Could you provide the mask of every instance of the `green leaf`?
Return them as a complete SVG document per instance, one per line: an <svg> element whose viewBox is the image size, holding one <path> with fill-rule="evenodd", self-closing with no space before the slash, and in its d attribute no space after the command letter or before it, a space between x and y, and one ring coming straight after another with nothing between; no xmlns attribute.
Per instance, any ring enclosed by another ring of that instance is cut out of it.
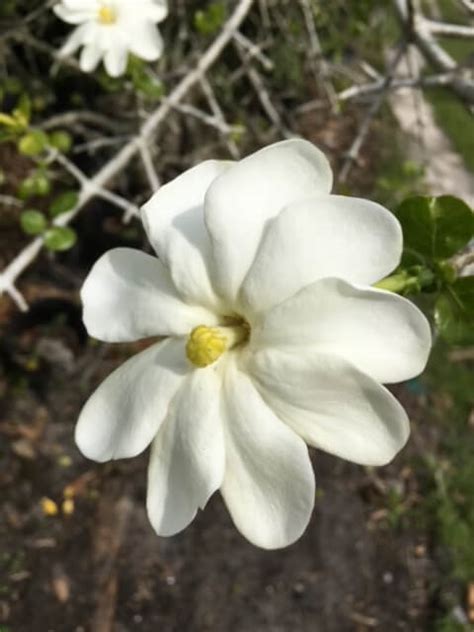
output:
<svg viewBox="0 0 474 632"><path fill-rule="evenodd" d="M56 217L70 210L75 207L78 201L78 196L77 192L73 191L68 191L57 196L52 203L49 208L49 213L52 218Z"/></svg>
<svg viewBox="0 0 474 632"><path fill-rule="evenodd" d="M23 180L19 187L18 194L21 199L27 199L34 196L44 196L48 195L51 189L51 185L46 172L42 171L37 171Z"/></svg>
<svg viewBox="0 0 474 632"><path fill-rule="evenodd" d="M47 148L49 140L47 135L41 130L33 130L21 137L18 143L18 148L21 153L28 156L35 156L43 152Z"/></svg>
<svg viewBox="0 0 474 632"><path fill-rule="evenodd" d="M430 197L417 196L406 200L397 209L396 214L403 228L405 247L408 251L413 251L430 260L446 259L454 255L468 243L474 234L474 215L471 209L461 200L452 196Z"/></svg>
<svg viewBox="0 0 474 632"><path fill-rule="evenodd" d="M147 65L140 59L130 54L128 63L127 72L131 79L135 90L154 101L160 98L165 94L165 90L164 86L159 79L151 74Z"/></svg>
<svg viewBox="0 0 474 632"><path fill-rule="evenodd" d="M72 228L66 227L52 227L45 232L44 239L45 246L50 250L55 252L60 251L64 251L68 250L74 246L77 240L76 232Z"/></svg>
<svg viewBox="0 0 474 632"><path fill-rule="evenodd" d="M11 128L16 126L17 122L15 118L3 112L0 112L0 125Z"/></svg>
<svg viewBox="0 0 474 632"><path fill-rule="evenodd" d="M58 131L52 132L49 137L49 144L58 150L63 153L68 153L71 148L73 141L72 136L68 132L59 130Z"/></svg>
<svg viewBox="0 0 474 632"><path fill-rule="evenodd" d="M26 125L28 125L31 117L31 100L27 94L22 94L19 99L17 107L14 109L13 113L15 117Z"/></svg>
<svg viewBox="0 0 474 632"><path fill-rule="evenodd" d="M453 284L448 286L439 296L436 302L435 309L435 321L441 335L449 344L466 345L474 344L474 277L459 277Z"/></svg>
<svg viewBox="0 0 474 632"><path fill-rule="evenodd" d="M30 209L23 212L20 217L20 223L23 230L26 234L31 235L38 235L42 233L47 227L48 223L46 218L43 213L37 210Z"/></svg>
<svg viewBox="0 0 474 632"><path fill-rule="evenodd" d="M225 20L226 12L226 8L224 2L213 2L204 10L197 10L194 16L194 25L197 31L203 35L207 36L215 34L220 28Z"/></svg>

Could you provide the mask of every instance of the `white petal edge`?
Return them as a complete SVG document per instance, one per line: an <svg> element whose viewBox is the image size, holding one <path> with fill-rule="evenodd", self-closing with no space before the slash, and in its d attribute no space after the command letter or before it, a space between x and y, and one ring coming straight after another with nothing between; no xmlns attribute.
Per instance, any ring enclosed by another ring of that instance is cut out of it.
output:
<svg viewBox="0 0 474 632"><path fill-rule="evenodd" d="M154 0L151 5L147 7L146 12L147 17L157 23L162 21L166 18L168 14L168 10L167 3L163 1L158 0Z"/></svg>
<svg viewBox="0 0 474 632"><path fill-rule="evenodd" d="M116 78L124 74L127 65L128 51L124 42L111 39L104 56L104 64L107 72L111 77Z"/></svg>
<svg viewBox="0 0 474 632"><path fill-rule="evenodd" d="M334 354L343 358L377 381L383 383L393 383L413 378L423 371L427 362L431 346L431 333L428 321L419 309L408 300L392 293L372 288L357 287L339 279L322 279L308 286L264 315L260 323L253 328L251 341L254 348L265 346L285 348L293 348L295 353L308 352Z"/></svg>
<svg viewBox="0 0 474 632"><path fill-rule="evenodd" d="M80 9L72 9L60 4L53 7L54 13L62 20L67 23L77 25L94 19L96 15L94 8L88 7L90 8L85 7Z"/></svg>
<svg viewBox="0 0 474 632"><path fill-rule="evenodd" d="M257 353L251 358L249 368L255 378L261 395L277 416L281 419L310 445L355 463L372 466L388 464L405 445L410 431L408 418L402 406L388 390L339 357L302 352L295 354L269 349Z"/></svg>
<svg viewBox="0 0 474 632"><path fill-rule="evenodd" d="M255 311L266 309L286 299L310 283L325 277L337 277L356 284L371 285L389 274L399 263L402 251L402 232L398 220L382 206L369 200L333 195L320 195L292 204L270 222L251 268L242 286L242 303Z"/></svg>
<svg viewBox="0 0 474 632"><path fill-rule="evenodd" d="M172 401L165 423L154 441L150 459L148 475L147 508L150 521L157 534L163 536L173 535L184 529L194 518L199 508L203 509L209 498L221 485L223 479L225 458L222 422L219 409L220 405L221 378L213 368L192 371Z"/></svg>
<svg viewBox="0 0 474 632"><path fill-rule="evenodd" d="M205 219L212 241L214 260L214 272L216 288L228 301L235 302L242 282L254 259L267 222L289 204L303 198L319 194L329 193L332 185L332 174L328 161L322 152L309 142L299 139L291 139L268 146L240 161L214 181L207 192L205 200Z"/></svg>
<svg viewBox="0 0 474 632"><path fill-rule="evenodd" d="M163 51L164 44L161 36L157 28L150 22L144 22L136 25L129 33L129 50L137 56L147 61L155 61L160 57Z"/></svg>
<svg viewBox="0 0 474 632"><path fill-rule="evenodd" d="M59 51L58 54L61 57L66 57L75 53L81 46L84 42L90 29L90 25L87 23L81 25L76 28L66 40L64 44Z"/></svg>
<svg viewBox="0 0 474 632"><path fill-rule="evenodd" d="M95 44L89 44L85 45L81 53L80 60L80 67L83 72L93 72L97 67L102 57L102 52L100 48Z"/></svg>
<svg viewBox="0 0 474 632"><path fill-rule="evenodd" d="M169 339L152 346L128 360L105 379L84 405L76 427L75 436L78 447L85 456L96 461L102 462L112 459L133 457L145 450L155 436L167 414L169 404L187 375L190 369L186 359L183 340Z"/></svg>
<svg viewBox="0 0 474 632"><path fill-rule="evenodd" d="M226 504L237 528L251 543L265 549L275 549L290 545L302 535L310 519L315 497L315 480L306 445L297 435L278 419L262 399L248 376L237 369L234 362L228 361L225 377L224 408L226 451L226 470L221 491Z"/></svg>
<svg viewBox="0 0 474 632"><path fill-rule="evenodd" d="M168 268L176 286L185 297L214 308L219 302L210 282L209 267L211 262L210 239L204 224L203 213L204 196L210 185L217 177L228 169L233 163L225 161L208 160L190 169L160 188L142 209L142 220L150 242L160 258Z"/></svg>
<svg viewBox="0 0 474 632"><path fill-rule="evenodd" d="M120 342L131 341L153 336L186 335L195 327L201 324L211 325L218 324L215 315L203 308L184 303L177 293L166 269L158 259L140 251L127 248L117 248L106 253L96 262L84 283L81 293L84 308L83 319L89 335L106 342Z"/></svg>

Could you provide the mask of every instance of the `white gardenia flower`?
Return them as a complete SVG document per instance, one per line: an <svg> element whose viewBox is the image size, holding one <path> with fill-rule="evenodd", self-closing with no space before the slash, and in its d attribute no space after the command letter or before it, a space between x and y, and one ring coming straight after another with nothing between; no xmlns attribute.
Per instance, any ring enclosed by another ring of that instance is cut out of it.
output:
<svg viewBox="0 0 474 632"><path fill-rule="evenodd" d="M77 445L86 456L99 461L136 456L151 443L147 505L150 521L159 535L168 536L183 530L216 490L220 490L238 530L255 545L269 549L287 546L301 536L309 521L315 498L315 482L306 443L359 464L378 465L387 464L406 443L410 428L405 411L383 384L416 377L425 367L431 344L430 326L420 311L403 297L371 287L398 266L402 249L401 225L384 207L366 200L330 194L333 176L325 156L309 142L296 139L274 144L238 162L210 160L196 166L161 188L143 208L144 227L159 258L125 247L109 251L96 263L83 286L84 321L91 336L107 342L133 341L151 336L165 337L123 364L102 383L83 408L76 431Z"/></svg>
<svg viewBox="0 0 474 632"><path fill-rule="evenodd" d="M155 24L164 20L168 13L166 0L61 0L54 8L56 15L67 23L78 25L59 52L62 57L74 54L81 46L80 67L85 72L93 72L103 58L107 73L114 78L123 74L126 68L128 52L148 61L153 61L159 58L163 50L163 41Z"/></svg>

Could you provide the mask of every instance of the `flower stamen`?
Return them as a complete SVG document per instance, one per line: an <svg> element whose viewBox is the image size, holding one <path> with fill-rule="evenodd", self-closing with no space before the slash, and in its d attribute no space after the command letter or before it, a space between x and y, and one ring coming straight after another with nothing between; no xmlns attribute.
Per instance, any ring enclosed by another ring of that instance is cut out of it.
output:
<svg viewBox="0 0 474 632"><path fill-rule="evenodd" d="M234 347L244 341L248 336L248 327L242 326L209 327L204 325L200 325L192 330L188 339L186 346L186 353L187 357L193 365L199 368L203 368L212 364L218 360L224 352Z"/></svg>
<svg viewBox="0 0 474 632"><path fill-rule="evenodd" d="M112 7L107 5L101 5L98 11L98 20L101 24L106 25L110 25L114 24L117 20L117 14L116 10Z"/></svg>

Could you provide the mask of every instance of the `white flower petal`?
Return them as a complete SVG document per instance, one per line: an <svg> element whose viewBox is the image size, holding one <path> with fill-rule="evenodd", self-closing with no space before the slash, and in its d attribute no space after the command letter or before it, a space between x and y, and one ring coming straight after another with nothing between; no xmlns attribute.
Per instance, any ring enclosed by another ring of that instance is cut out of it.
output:
<svg viewBox="0 0 474 632"><path fill-rule="evenodd" d="M85 6L78 9L73 9L63 5L59 4L54 7L53 9L56 15L61 19L66 22L70 24L80 24L96 18L95 17L97 12L93 8Z"/></svg>
<svg viewBox="0 0 474 632"><path fill-rule="evenodd" d="M211 259L209 237L203 219L203 203L206 190L218 175L227 170L232 163L227 161L206 161L187 171L169 183L161 187L143 208L142 219L150 241L160 258L169 269L175 284L183 296L195 302L213 307L219 302L212 288L209 273L209 263Z"/></svg>
<svg viewBox="0 0 474 632"><path fill-rule="evenodd" d="M66 57L75 53L85 41L87 37L87 34L90 29L90 25L87 23L77 27L66 40L64 44L57 54L61 57Z"/></svg>
<svg viewBox="0 0 474 632"><path fill-rule="evenodd" d="M62 0L62 4L66 7L65 8L71 11L83 11L85 10L94 11L94 15L97 15L97 0Z"/></svg>
<svg viewBox="0 0 474 632"><path fill-rule="evenodd" d="M127 64L128 53L126 45L119 38L110 40L110 46L106 49L104 57L104 63L107 73L112 77L118 77L124 74ZM111 27L103 27L107 29Z"/></svg>
<svg viewBox="0 0 474 632"><path fill-rule="evenodd" d="M80 67L83 72L91 72L95 70L98 65L100 61L102 56L102 52L100 48L95 44L87 44L83 49L80 58Z"/></svg>
<svg viewBox="0 0 474 632"><path fill-rule="evenodd" d="M422 372L426 364L431 346L431 336L429 323L419 309L408 300L397 295L373 288L358 288L340 279L323 279L308 286L289 299L270 310L252 330L252 343L253 347L266 346L292 348L294 353L326 353L340 356L379 382L386 383L398 382L412 378Z"/></svg>
<svg viewBox="0 0 474 632"><path fill-rule="evenodd" d="M152 441L168 412L168 406L190 369L186 359L183 340L169 339L155 345L131 358L111 374L97 389L85 404L76 427L76 441L79 448L86 457L101 462L113 459L132 457L142 452Z"/></svg>
<svg viewBox="0 0 474 632"><path fill-rule="evenodd" d="M168 14L168 10L167 3L161 0L155 0L146 7L146 16L154 22L157 23L162 21L166 18Z"/></svg>
<svg viewBox="0 0 474 632"><path fill-rule="evenodd" d="M207 192L205 202L205 221L211 236L215 263L215 278L217 290L230 301L235 301L240 286L254 259L265 227L269 219L275 216L287 205L300 199L321 193L329 193L332 185L332 173L325 155L309 142L297 139L293 139L271 145L242 160L214 181Z"/></svg>
<svg viewBox="0 0 474 632"><path fill-rule="evenodd" d="M115 342L130 341L157 335L186 335L196 326L201 324L212 325L217 324L216 316L203 308L189 305L183 302L176 292L167 270L158 259L139 251L127 248L117 248L106 253L95 264L84 283L81 294L84 307L83 320L90 335L106 342Z"/></svg>
<svg viewBox="0 0 474 632"><path fill-rule="evenodd" d="M250 368L257 381L257 386L265 400L275 413L309 444L353 462L366 465L383 465L389 462L405 444L409 435L409 423L405 411L389 391L339 357L301 352L293 354L271 349L258 352L250 358Z"/></svg>
<svg viewBox="0 0 474 632"><path fill-rule="evenodd" d="M270 223L242 289L242 301L254 311L266 309L286 299L310 283L325 277L337 277L353 283L370 285L388 275L399 263L402 251L402 232L398 220L382 206L368 200L332 195L321 195L312 197L291 205Z"/></svg>
<svg viewBox="0 0 474 632"><path fill-rule="evenodd" d="M263 401L248 376L238 370L229 361L225 377L226 470L221 491L236 526L249 541L262 548L271 549L287 546L299 538L308 524L314 503L315 486L314 477L307 449L303 441L278 419Z"/></svg>
<svg viewBox="0 0 474 632"><path fill-rule="evenodd" d="M129 50L137 56L147 61L153 61L159 58L162 53L164 44L161 36L157 28L151 22L137 22L135 27L129 31Z"/></svg>
<svg viewBox="0 0 474 632"><path fill-rule="evenodd" d="M219 412L220 401L221 379L212 367L192 372L171 403L168 415L163 426L154 442L149 465L147 503L148 515L155 530L159 535L166 536L172 535L182 530L193 520L198 508L204 508L209 498L220 486L223 478L225 457L222 424Z"/></svg>
<svg viewBox="0 0 474 632"><path fill-rule="evenodd" d="M168 14L168 10L167 3L161 0L143 0L140 2L140 6L137 6L137 0L122 0L120 16L123 16L125 21L132 19L139 19L143 22L150 21L154 23L160 22L166 18Z"/></svg>

